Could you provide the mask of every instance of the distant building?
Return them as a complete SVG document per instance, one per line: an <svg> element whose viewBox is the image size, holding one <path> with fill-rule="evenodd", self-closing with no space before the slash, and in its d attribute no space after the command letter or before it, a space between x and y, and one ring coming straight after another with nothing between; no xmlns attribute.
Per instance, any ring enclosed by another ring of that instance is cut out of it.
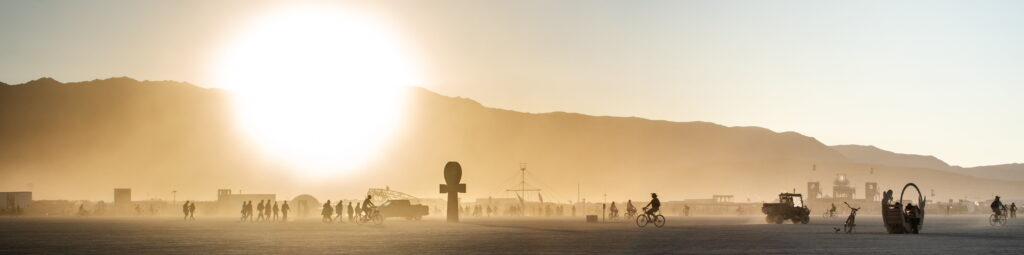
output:
<svg viewBox="0 0 1024 255"><path fill-rule="evenodd" d="M23 210L29 207L32 203L32 192L0 192L0 208L5 212L12 212L16 209L19 208Z"/></svg>

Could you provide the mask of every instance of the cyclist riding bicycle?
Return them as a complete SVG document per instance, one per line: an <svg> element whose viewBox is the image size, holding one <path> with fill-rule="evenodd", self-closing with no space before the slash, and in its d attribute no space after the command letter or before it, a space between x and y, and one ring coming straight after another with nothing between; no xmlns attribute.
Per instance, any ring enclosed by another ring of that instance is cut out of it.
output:
<svg viewBox="0 0 1024 255"><path fill-rule="evenodd" d="M645 214L649 215L653 217L655 212L659 211L660 207L660 201L657 197L657 193L651 193L652 199L649 203L649 204L644 207L645 211Z"/></svg>
<svg viewBox="0 0 1024 255"><path fill-rule="evenodd" d="M994 214L998 216L1002 215L1003 208L1003 204L1001 203L1000 198L999 196L996 196L990 207Z"/></svg>
<svg viewBox="0 0 1024 255"><path fill-rule="evenodd" d="M365 213L365 216L369 216L370 213L372 208L375 208L375 206L372 202L371 200L372 196L371 195L367 195L366 199L363 201L362 205L362 209L361 211Z"/></svg>
<svg viewBox="0 0 1024 255"><path fill-rule="evenodd" d="M831 209L828 211L829 215L833 215L835 214L837 209L834 203L831 204Z"/></svg>

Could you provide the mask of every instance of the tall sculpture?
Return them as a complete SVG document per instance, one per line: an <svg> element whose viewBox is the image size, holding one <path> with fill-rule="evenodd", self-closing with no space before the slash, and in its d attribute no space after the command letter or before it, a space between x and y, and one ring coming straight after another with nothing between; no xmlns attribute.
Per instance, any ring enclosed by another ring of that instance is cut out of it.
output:
<svg viewBox="0 0 1024 255"><path fill-rule="evenodd" d="M447 216L447 222L459 222L459 210L458 193L466 193L466 184L458 183L461 181L462 171L461 166L458 162L450 161L445 165L444 172L444 177L447 184L440 184L440 193L448 193Z"/></svg>

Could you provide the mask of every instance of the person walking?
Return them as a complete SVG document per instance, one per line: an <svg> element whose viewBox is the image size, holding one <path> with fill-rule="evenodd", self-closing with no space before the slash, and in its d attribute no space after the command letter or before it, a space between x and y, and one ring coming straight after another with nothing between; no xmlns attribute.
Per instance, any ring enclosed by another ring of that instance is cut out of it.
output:
<svg viewBox="0 0 1024 255"><path fill-rule="evenodd" d="M196 211L195 202L191 202L193 203L190 203L188 208L189 212L189 219L193 221L195 220L195 213Z"/></svg>
<svg viewBox="0 0 1024 255"><path fill-rule="evenodd" d="M288 219L288 213L290 210L290 206L288 205L288 201L284 201L284 202L281 208L282 216L282 221L286 222Z"/></svg>
<svg viewBox="0 0 1024 255"><path fill-rule="evenodd" d="M330 203L330 199L323 205L322 214L322 222L327 223L328 223L332 222L333 208Z"/></svg>
<svg viewBox="0 0 1024 255"><path fill-rule="evenodd" d="M264 202L262 199L258 205L257 205L256 209L258 213L257 219L255 220L260 221L265 220L264 215Z"/></svg>
<svg viewBox="0 0 1024 255"><path fill-rule="evenodd" d="M1010 218L1015 218L1017 209L1017 205L1016 207L1015 202L1012 202L1010 208L1009 206L1010 214Z"/></svg>
<svg viewBox="0 0 1024 255"><path fill-rule="evenodd" d="M242 222L246 221L247 217L247 213L246 208L247 208L247 204L244 200L240 211L241 217L240 216L240 221Z"/></svg>
<svg viewBox="0 0 1024 255"><path fill-rule="evenodd" d="M186 220L187 221L189 217L189 201L186 200L182 208L184 216L184 220Z"/></svg>
<svg viewBox="0 0 1024 255"><path fill-rule="evenodd" d="M344 204L342 200L339 200L335 207L335 211L337 215L336 217L336 221L340 223L343 223L343 218L342 218L344 214Z"/></svg>
<svg viewBox="0 0 1024 255"><path fill-rule="evenodd" d="M279 213L280 209L278 205L277 201L275 201L272 209L273 219L273 221L278 221L279 219Z"/></svg>
<svg viewBox="0 0 1024 255"><path fill-rule="evenodd" d="M353 222L354 216L354 209L350 200L347 207L348 219L349 222Z"/></svg>

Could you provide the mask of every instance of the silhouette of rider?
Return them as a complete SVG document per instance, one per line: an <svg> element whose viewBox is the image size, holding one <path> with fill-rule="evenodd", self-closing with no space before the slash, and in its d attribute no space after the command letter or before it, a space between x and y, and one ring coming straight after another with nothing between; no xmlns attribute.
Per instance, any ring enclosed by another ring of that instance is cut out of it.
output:
<svg viewBox="0 0 1024 255"><path fill-rule="evenodd" d="M653 217L655 212L659 211L661 205L656 193L651 193L652 200L643 208L650 208L645 211L645 214L652 216Z"/></svg>
<svg viewBox="0 0 1024 255"><path fill-rule="evenodd" d="M367 195L366 200L365 198L362 204L362 211L368 216L370 212L370 209L375 207L371 200L371 195Z"/></svg>
<svg viewBox="0 0 1024 255"><path fill-rule="evenodd" d="M609 209L611 217L614 218L618 216L618 213L619 211L614 201L613 201L610 206L610 209Z"/></svg>
<svg viewBox="0 0 1024 255"><path fill-rule="evenodd" d="M831 204L831 210L830 208L829 213L830 215L834 215L837 209L834 203Z"/></svg>
<svg viewBox="0 0 1024 255"><path fill-rule="evenodd" d="M1002 213L1003 204L1002 203L999 196L996 196L995 199L990 206L992 211L997 215L1001 215Z"/></svg>

